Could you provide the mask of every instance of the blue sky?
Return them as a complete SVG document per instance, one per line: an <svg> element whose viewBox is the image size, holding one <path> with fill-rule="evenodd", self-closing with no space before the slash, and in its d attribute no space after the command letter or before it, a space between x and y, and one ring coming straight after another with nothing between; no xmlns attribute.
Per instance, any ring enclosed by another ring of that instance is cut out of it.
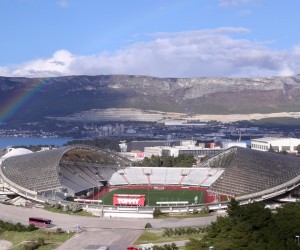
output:
<svg viewBox="0 0 300 250"><path fill-rule="evenodd" d="M162 77L250 77L295 75L300 73L300 33L297 29L300 25L300 0L278 0L112 0L108 1L90 0L0 0L0 75L11 76L43 77L69 75L128 74L148 75Z"/></svg>

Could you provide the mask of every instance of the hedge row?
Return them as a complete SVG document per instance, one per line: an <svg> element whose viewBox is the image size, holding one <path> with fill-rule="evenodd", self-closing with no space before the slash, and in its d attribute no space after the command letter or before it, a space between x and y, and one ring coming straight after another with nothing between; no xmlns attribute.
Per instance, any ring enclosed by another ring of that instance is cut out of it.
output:
<svg viewBox="0 0 300 250"><path fill-rule="evenodd" d="M0 220L0 230L14 231L21 232L32 231L38 229L33 225L26 226L20 223L15 224L7 222Z"/></svg>

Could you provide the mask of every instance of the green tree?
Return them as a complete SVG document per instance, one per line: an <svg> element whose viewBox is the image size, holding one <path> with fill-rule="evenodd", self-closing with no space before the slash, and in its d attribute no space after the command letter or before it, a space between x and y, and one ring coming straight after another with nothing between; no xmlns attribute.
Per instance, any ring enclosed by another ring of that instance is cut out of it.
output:
<svg viewBox="0 0 300 250"><path fill-rule="evenodd" d="M194 156L185 154L179 154L178 157L174 158L174 166L177 167L192 167L196 162L196 158L195 160Z"/></svg>
<svg viewBox="0 0 300 250"><path fill-rule="evenodd" d="M196 163L196 159L193 156L189 155L181 154L177 157L169 156L155 156L153 154L150 158L146 157L141 161L135 163L135 166L156 167L161 167L159 166L168 167L191 167Z"/></svg>
<svg viewBox="0 0 300 250"><path fill-rule="evenodd" d="M174 161L174 157L172 156L166 156L162 157L162 166L165 167L173 167Z"/></svg>
<svg viewBox="0 0 300 250"><path fill-rule="evenodd" d="M229 216L234 217L236 217L239 213L239 203L234 199L236 198L231 198L230 202L227 207L228 207L227 210L227 211L229 215Z"/></svg>
<svg viewBox="0 0 300 250"><path fill-rule="evenodd" d="M152 155L150 159L150 166L155 167L160 167L161 165L161 160L160 156L156 156Z"/></svg>
<svg viewBox="0 0 300 250"><path fill-rule="evenodd" d="M296 235L300 235L300 203L291 204L287 204L282 208L278 209L276 213L272 213L269 209L265 208L264 204L260 202L256 203L252 203L244 206L240 206L233 198L229 205L229 216L225 217L220 217L207 228L207 231L202 240L191 239L186 245L186 250L207 249L211 246L214 246L214 249L264 249L268 250L293 249L300 249L296 241Z"/></svg>

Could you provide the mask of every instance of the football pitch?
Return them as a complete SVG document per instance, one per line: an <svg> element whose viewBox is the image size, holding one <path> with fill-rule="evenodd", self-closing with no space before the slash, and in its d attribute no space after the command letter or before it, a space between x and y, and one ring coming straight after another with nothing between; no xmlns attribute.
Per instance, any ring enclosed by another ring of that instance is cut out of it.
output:
<svg viewBox="0 0 300 250"><path fill-rule="evenodd" d="M188 201L190 205L191 204L195 203L195 197L197 197L196 199L198 204L204 202L204 197L205 193L203 191L199 190L151 190L143 189L145 190L139 189L116 189L107 194L103 197L102 196L103 205L112 205L113 203L113 195L116 194L142 194L146 195L146 205L153 206L157 206L156 202L177 201Z"/></svg>

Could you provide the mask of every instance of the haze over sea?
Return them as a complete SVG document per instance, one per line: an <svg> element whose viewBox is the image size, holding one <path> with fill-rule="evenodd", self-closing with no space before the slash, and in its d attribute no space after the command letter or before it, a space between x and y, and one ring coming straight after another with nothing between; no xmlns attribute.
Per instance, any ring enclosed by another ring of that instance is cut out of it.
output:
<svg viewBox="0 0 300 250"><path fill-rule="evenodd" d="M27 146L34 145L32 146L41 145L48 145L61 146L71 140L73 140L69 138L51 137L42 138L44 137L0 137L0 149L7 148L5 147L20 146Z"/></svg>

